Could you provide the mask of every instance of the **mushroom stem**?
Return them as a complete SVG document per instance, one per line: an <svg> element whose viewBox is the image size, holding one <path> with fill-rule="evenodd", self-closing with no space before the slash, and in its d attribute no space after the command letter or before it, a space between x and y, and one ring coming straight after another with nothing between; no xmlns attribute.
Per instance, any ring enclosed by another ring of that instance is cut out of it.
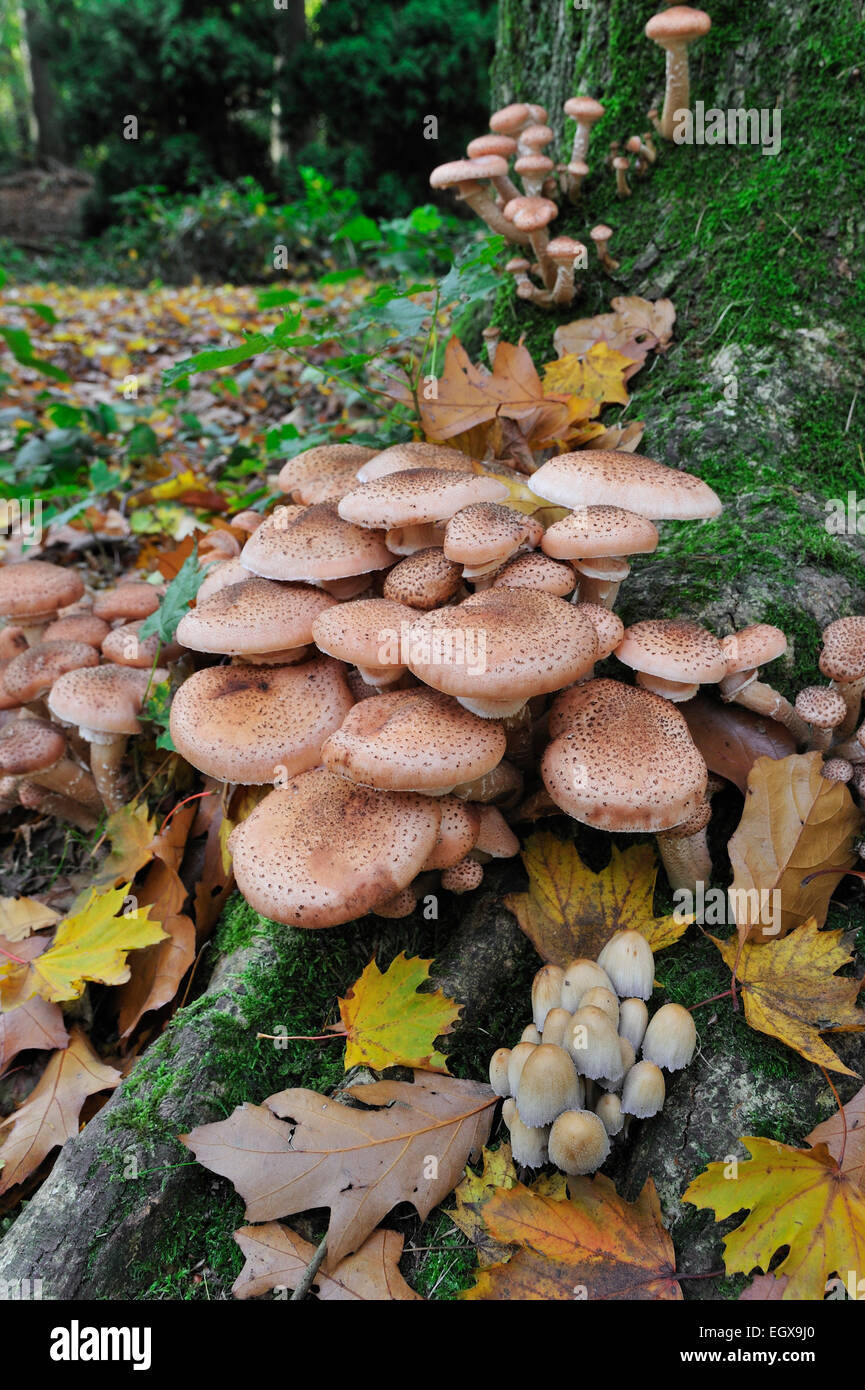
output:
<svg viewBox="0 0 865 1390"><path fill-rule="evenodd" d="M557 266L555 283L552 293L552 299L555 304L561 306L567 306L573 301L575 293L574 272L574 264L561 264Z"/></svg>
<svg viewBox="0 0 865 1390"><path fill-rule="evenodd" d="M627 180L628 161L622 157L620 157L613 161L616 175L616 187L618 196L623 197L631 196L631 190Z"/></svg>
<svg viewBox="0 0 865 1390"><path fill-rule="evenodd" d="M766 683L755 680L731 695L726 696L721 682L721 697L740 705L759 715L776 720L786 727L799 744L807 743L809 735L809 727L796 712L792 704Z"/></svg>
<svg viewBox="0 0 865 1390"><path fill-rule="evenodd" d="M837 737L846 738L852 733L858 722L863 692L865 688L865 677L848 682L833 681L832 685L842 696L847 707L847 713L841 724L835 732Z"/></svg>
<svg viewBox="0 0 865 1390"><path fill-rule="evenodd" d="M807 751L812 751L827 752L831 746L832 740L836 730L831 728L820 728L816 726L811 726L810 733L807 743Z"/></svg>
<svg viewBox="0 0 865 1390"><path fill-rule="evenodd" d="M473 212L491 228L496 234L504 236L509 242L526 245L531 239L527 234L519 231L512 222L507 220L479 182L459 184L458 198L466 202Z"/></svg>
<svg viewBox="0 0 865 1390"><path fill-rule="evenodd" d="M845 759L852 763L859 763L865 761L865 748L857 738L836 745L831 749L833 757Z"/></svg>
<svg viewBox="0 0 865 1390"><path fill-rule="evenodd" d="M596 603L610 610L614 607L623 581L589 576L580 573L578 590L572 598L572 602L585 603Z"/></svg>
<svg viewBox="0 0 865 1390"><path fill-rule="evenodd" d="M549 237L545 227L529 233L529 241L539 264L541 275L546 289L552 291L556 282L556 271L555 267L547 255L547 248L549 241Z"/></svg>
<svg viewBox="0 0 865 1390"><path fill-rule="evenodd" d="M524 771L533 766L533 720L530 706L527 702L517 714L504 718L501 722L507 738L506 756L513 765Z"/></svg>
<svg viewBox="0 0 865 1390"><path fill-rule="evenodd" d="M59 794L97 812L102 806L102 800L92 775L68 758L63 758L52 767L30 773L28 779L36 785Z"/></svg>
<svg viewBox="0 0 865 1390"><path fill-rule="evenodd" d="M667 140L673 140L676 111L690 109L689 63L687 43L667 42L666 49L666 82L665 95L659 130L660 134Z"/></svg>
<svg viewBox="0 0 865 1390"><path fill-rule="evenodd" d="M45 790L39 785L31 781L21 783L18 789L20 804L57 820L65 821L85 831L93 831L98 823L98 818L93 811L71 798Z"/></svg>
<svg viewBox="0 0 865 1390"><path fill-rule="evenodd" d="M86 736L91 744L91 770L95 784L106 808L110 812L116 811L124 805L127 798L126 778L123 766L127 740L127 734L112 735L90 730Z"/></svg>
<svg viewBox="0 0 865 1390"><path fill-rule="evenodd" d="M706 827L689 836L678 836L673 833L663 832L656 835L658 847L671 888L675 891L686 890L696 895L698 883L708 884L711 879L712 865L708 847Z"/></svg>

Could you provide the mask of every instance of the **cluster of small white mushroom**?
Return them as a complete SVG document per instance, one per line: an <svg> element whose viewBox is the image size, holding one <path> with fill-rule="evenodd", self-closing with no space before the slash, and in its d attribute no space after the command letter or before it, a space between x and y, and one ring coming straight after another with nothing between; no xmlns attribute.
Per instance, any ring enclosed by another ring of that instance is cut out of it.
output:
<svg viewBox="0 0 865 1390"><path fill-rule="evenodd" d="M514 1048L499 1048L490 1060L490 1085L504 1099L503 1116L516 1164L537 1169L549 1162L569 1176L590 1174L602 1166L611 1152L611 1139L625 1134L632 1118L650 1118L663 1108L665 1097L664 1071L677 1071L690 1064L696 1047L696 1030L691 1013L679 1004L666 1003L649 1018L646 1002L653 992L654 958L647 940L636 930L617 930L596 960L577 958L564 968L546 964L535 976L532 989L533 1019Z"/></svg>

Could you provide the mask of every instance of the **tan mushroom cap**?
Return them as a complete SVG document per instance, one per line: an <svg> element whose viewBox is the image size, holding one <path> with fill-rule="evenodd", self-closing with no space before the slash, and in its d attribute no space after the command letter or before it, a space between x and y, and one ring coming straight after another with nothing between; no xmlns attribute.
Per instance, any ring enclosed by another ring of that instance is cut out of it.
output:
<svg viewBox="0 0 865 1390"><path fill-rule="evenodd" d="M795 701L795 710L807 723L818 729L829 730L838 726L843 720L847 712L846 703L838 690L830 687L808 687L799 692Z"/></svg>
<svg viewBox="0 0 865 1390"><path fill-rule="evenodd" d="M706 629L696 623L674 620L644 620L626 629L623 638L615 652L619 660L636 670L666 680L686 682L715 683L723 679L728 668L720 642Z"/></svg>
<svg viewBox="0 0 865 1390"><path fill-rule="evenodd" d="M576 574L568 563L552 559L542 552L532 551L520 554L506 564L493 581L493 588L524 588L542 591L561 597L572 592L576 584Z"/></svg>
<svg viewBox="0 0 865 1390"><path fill-rule="evenodd" d="M589 96L578 96L569 98L564 102L563 107L565 114L584 124L593 124L605 114L605 109L601 103Z"/></svg>
<svg viewBox="0 0 865 1390"><path fill-rule="evenodd" d="M448 188L459 184L475 182L503 176L508 172L507 160L497 155L486 155L480 157L449 162L435 168L430 175L429 181L432 188Z"/></svg>
<svg viewBox="0 0 865 1390"><path fill-rule="evenodd" d="M475 461L459 450L440 444L434 444L423 441L407 441L390 447L376 454L359 468L357 474L358 481L367 482L396 473L421 468L432 468L443 471L475 472Z"/></svg>
<svg viewBox="0 0 865 1390"><path fill-rule="evenodd" d="M363 528L389 529L448 520L463 507L479 501L498 501L507 495L507 485L490 476L460 471L450 472L428 468L419 468L391 474L365 483L343 498L338 505L339 515L346 521Z"/></svg>
<svg viewBox="0 0 865 1390"><path fill-rule="evenodd" d="M640 455L620 451L584 449L573 453L563 454L546 462L531 477L528 483L530 490L547 501L573 509L608 504L628 509L642 517L652 519L701 519L717 516L722 509L720 500L708 485L698 478Z"/></svg>
<svg viewBox="0 0 865 1390"><path fill-rule="evenodd" d="M505 133L510 134L521 131L532 119L532 112L530 106L524 103L512 103L494 112L491 116L489 123L491 131L495 133Z"/></svg>
<svg viewBox="0 0 865 1390"><path fill-rule="evenodd" d="M315 482L335 468L345 464L354 465L355 471L376 454L376 449L354 444L347 443L316 446L301 452L284 464L277 477L277 485L282 492L291 494L304 485Z"/></svg>
<svg viewBox="0 0 865 1390"><path fill-rule="evenodd" d="M225 782L257 786L294 776L320 763L321 746L347 715L353 702L341 664L324 657L299 665L268 667L237 665L218 666L200 670L183 683L173 699L170 714L170 734L179 753L199 771Z"/></svg>
<svg viewBox="0 0 865 1390"><path fill-rule="evenodd" d="M6 663L22 652L27 650L28 644L26 633L21 626L8 625L0 629L0 662Z"/></svg>
<svg viewBox="0 0 865 1390"><path fill-rule="evenodd" d="M37 718L23 718L5 726L0 731L0 776L17 777L44 770L55 765L65 754L66 738L63 732L49 721Z"/></svg>
<svg viewBox="0 0 865 1390"><path fill-rule="evenodd" d="M553 262L569 265L582 255L585 249L583 244L568 236L559 236L549 241L545 252Z"/></svg>
<svg viewBox="0 0 865 1390"><path fill-rule="evenodd" d="M96 595L93 605L93 614L109 623L121 619L127 621L142 620L154 613L159 606L161 597L161 588L142 581L128 581L119 584L111 589L103 591Z"/></svg>
<svg viewBox="0 0 865 1390"><path fill-rule="evenodd" d="M0 616L10 618L35 619L55 615L58 610L78 601L84 593L84 585L77 571L37 560L29 560L0 567Z"/></svg>
<svg viewBox="0 0 865 1390"><path fill-rule="evenodd" d="M554 163L548 156L537 153L523 155L515 161L514 168L516 173L522 177L524 174L547 175L555 168Z"/></svg>
<svg viewBox="0 0 865 1390"><path fill-rule="evenodd" d="M503 211L505 218L513 223L518 229L529 233L544 228L558 216L559 209L552 200L539 196L520 196L512 199L506 203Z"/></svg>
<svg viewBox="0 0 865 1390"><path fill-rule="evenodd" d="M550 556L560 559L586 559L594 557L623 556L652 552L657 548L659 537L656 527L646 518L619 506L595 504L579 508L549 527L541 543L541 548Z"/></svg>
<svg viewBox="0 0 865 1390"><path fill-rule="evenodd" d="M295 515L281 516L279 509L266 519L245 544L241 558L245 567L253 573L270 579L319 583L368 573L388 567L393 559L384 542L384 538L371 530L353 525L341 518L335 502L325 502L307 508Z"/></svg>
<svg viewBox="0 0 865 1390"><path fill-rule="evenodd" d="M553 130L546 124L537 122L526 126L521 132L519 142L524 148L535 151L542 149L555 138Z"/></svg>
<svg viewBox="0 0 865 1390"><path fill-rule="evenodd" d="M594 625L598 644L597 660L603 660L613 652L621 641L624 634L624 626L619 616L602 605L592 602L582 602L575 605L577 610L585 615Z"/></svg>
<svg viewBox="0 0 865 1390"><path fill-rule="evenodd" d="M823 646L819 660L819 666L822 673L832 679L842 682L850 682L865 677L865 616L852 616L834 621L823 631Z"/></svg>
<svg viewBox="0 0 865 1390"><path fill-rule="evenodd" d="M446 603L459 591L462 580L462 567L457 563L448 559L439 547L429 547L407 557L401 561L387 574L382 589L383 596L422 611L428 611Z"/></svg>
<svg viewBox="0 0 865 1390"><path fill-rule="evenodd" d="M704 799L707 780L707 767L691 738L686 721L668 701L649 692L606 679L590 680L566 693L569 705L567 731L554 738L543 755L541 769L544 784L554 803L580 822L609 831L663 831L694 815Z"/></svg>
<svg viewBox="0 0 865 1390"><path fill-rule="evenodd" d="M509 135L503 134L490 133L472 139L467 146L466 152L471 159L486 155L496 155L505 159L510 158L517 150L517 141Z"/></svg>
<svg viewBox="0 0 865 1390"><path fill-rule="evenodd" d="M438 870L450 868L460 863L474 849L481 823L481 807L462 801L453 796L445 795L438 801L441 818L435 846L424 867L425 870Z"/></svg>
<svg viewBox="0 0 865 1390"><path fill-rule="evenodd" d="M362 668L383 670L404 667L400 652L403 629L415 616L415 610L385 597L354 600L336 605L318 615L312 626L313 639L322 652Z"/></svg>
<svg viewBox="0 0 865 1390"><path fill-rule="evenodd" d="M315 477L308 478L296 485L292 494L298 502L306 506L331 501L338 501L357 486L357 468L355 462L348 460L341 460L321 468Z"/></svg>
<svg viewBox="0 0 865 1390"><path fill-rule="evenodd" d="M470 595L463 603L415 618L410 631L409 668L428 685L469 702L500 702L518 707L534 695L556 690L580 678L593 665L597 650L594 627L574 606L551 594L521 589L493 588Z"/></svg>
<svg viewBox="0 0 865 1390"><path fill-rule="evenodd" d="M232 585L242 582L250 577L250 572L243 564L239 556L211 565L197 593L196 600L198 606L219 591Z"/></svg>
<svg viewBox="0 0 865 1390"><path fill-rule="evenodd" d="M706 13L693 7L676 5L654 16L646 23L644 32L646 36L662 46L692 41L707 34L711 27L711 17Z"/></svg>
<svg viewBox="0 0 865 1390"><path fill-rule="evenodd" d="M597 243L603 243L609 241L614 234L613 229L605 224L596 224L589 233L590 239Z"/></svg>
<svg viewBox="0 0 865 1390"><path fill-rule="evenodd" d="M48 697L48 705L52 714L63 722L91 732L110 734L135 734L142 731L138 717L146 689L168 679L167 669L144 670L110 664L91 668L80 668L61 675L54 684Z"/></svg>
<svg viewBox="0 0 865 1390"><path fill-rule="evenodd" d="M237 656L259 656L305 646L312 641L313 623L320 614L336 605L335 599L318 589L303 584L282 584L256 576L248 576L245 580L225 588L212 595L183 616L177 628L177 641L195 651Z"/></svg>
<svg viewBox="0 0 865 1390"><path fill-rule="evenodd" d="M36 699L47 691L63 673L84 667L98 666L99 656L93 647L85 643L60 641L49 642L41 641L12 659L3 671L2 683L7 694L22 703Z"/></svg>
<svg viewBox="0 0 865 1390"><path fill-rule="evenodd" d="M449 793L452 788L482 777L498 765L506 752L506 736L500 724L476 717L448 696L430 689L419 688L385 693L356 704L322 749L322 760L329 769L358 783L386 790L407 790L436 794Z"/></svg>
<svg viewBox="0 0 865 1390"><path fill-rule="evenodd" d="M395 897L414 880L433 850L441 816L435 799L410 794L381 792L358 786L321 768L294 778L285 789L272 791L232 833L229 842L238 887L252 907L275 921L306 928L323 928L351 921Z"/></svg>
<svg viewBox="0 0 865 1390"><path fill-rule="evenodd" d="M122 625L109 631L102 644L102 654L106 660L122 665L144 669L150 667L158 657L165 663L177 660L184 650L178 642L161 643L157 633L140 640L139 632L144 620Z"/></svg>
<svg viewBox="0 0 865 1390"><path fill-rule="evenodd" d="M787 649L787 640L785 634L779 629L769 624L761 623L748 626L721 639L721 644L727 665L727 675L756 668L784 654Z"/></svg>
<svg viewBox="0 0 865 1390"><path fill-rule="evenodd" d="M42 635L42 641L60 641L83 642L95 648L99 648L110 629L106 621L88 612L77 612L58 619L47 626Z"/></svg>
<svg viewBox="0 0 865 1390"><path fill-rule="evenodd" d="M543 535L543 527L531 517L512 508L493 502L477 502L462 508L450 518L445 531L443 550L448 559L473 568L509 558L518 547L538 545Z"/></svg>
<svg viewBox="0 0 865 1390"><path fill-rule="evenodd" d="M512 858L520 851L520 842L496 806L483 805L478 807L480 815L480 822L474 848L476 852L480 852L493 858Z"/></svg>

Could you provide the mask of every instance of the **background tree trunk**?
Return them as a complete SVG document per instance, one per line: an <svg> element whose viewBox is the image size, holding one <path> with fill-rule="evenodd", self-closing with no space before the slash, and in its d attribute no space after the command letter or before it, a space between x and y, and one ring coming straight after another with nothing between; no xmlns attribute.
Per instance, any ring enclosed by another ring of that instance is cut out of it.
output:
<svg viewBox="0 0 865 1390"><path fill-rule="evenodd" d="M33 106L37 127L37 141L36 152L38 163L47 165L54 161L62 163L68 158L60 123L58 119L56 95L51 72L46 57L47 16L36 0L27 0L23 6L24 30L29 58Z"/></svg>

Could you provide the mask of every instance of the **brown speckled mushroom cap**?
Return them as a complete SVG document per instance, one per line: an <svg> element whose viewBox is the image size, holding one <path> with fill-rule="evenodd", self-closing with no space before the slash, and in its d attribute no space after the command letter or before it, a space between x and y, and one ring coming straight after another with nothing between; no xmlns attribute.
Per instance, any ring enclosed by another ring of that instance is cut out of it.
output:
<svg viewBox="0 0 865 1390"><path fill-rule="evenodd" d="M232 833L229 841L238 888L257 911L276 921L305 928L321 928L349 922L394 897L414 879L433 850L441 816L435 799L406 793L381 792L359 786L324 769L311 770L292 780L286 788L272 791Z"/></svg>
<svg viewBox="0 0 865 1390"><path fill-rule="evenodd" d="M219 591L233 584L237 584L250 577L250 571L243 564L239 556L212 565L208 570L204 579L197 592L196 601L199 605Z"/></svg>
<svg viewBox="0 0 865 1390"><path fill-rule="evenodd" d="M516 152L517 142L513 137L503 134L492 133L471 139L466 148L466 152L470 159L488 155L497 155L505 159L509 158Z"/></svg>
<svg viewBox="0 0 865 1390"><path fill-rule="evenodd" d="M222 589L184 615L177 628L177 642L196 651L238 656L256 656L301 647L311 642L314 619L324 611L335 606L335 600L318 589L300 584L280 584L254 575L241 582Z"/></svg>
<svg viewBox="0 0 865 1390"><path fill-rule="evenodd" d="M26 633L22 627L11 625L0 628L0 662L6 663L22 652L27 650L28 645Z"/></svg>
<svg viewBox="0 0 865 1390"><path fill-rule="evenodd" d="M787 640L785 634L779 629L769 624L761 623L748 626L721 639L721 645L727 665L727 675L756 668L784 654L787 649Z"/></svg>
<svg viewBox="0 0 865 1390"><path fill-rule="evenodd" d="M820 655L819 664L821 672L829 678L842 682L851 682L865 677L865 616L852 616L834 621L823 631L823 647Z"/></svg>
<svg viewBox="0 0 865 1390"><path fill-rule="evenodd" d="M576 574L569 564L553 559L537 550L520 554L506 564L493 581L493 588L524 588L542 591L561 597L572 592L576 584Z"/></svg>
<svg viewBox="0 0 865 1390"><path fill-rule="evenodd" d="M439 870L453 867L465 858L474 847L479 832L481 820L481 808L474 804L462 801L453 796L445 795L438 800L441 818L435 846L424 866L425 870Z"/></svg>
<svg viewBox="0 0 865 1390"><path fill-rule="evenodd" d="M515 161L514 168L516 173L522 177L526 175L547 176L555 167L554 163L548 156L533 152L521 156Z"/></svg>
<svg viewBox="0 0 865 1390"><path fill-rule="evenodd" d="M706 764L692 740L685 720L667 700L646 691L606 679L591 680L567 692L569 707L567 731L554 738L543 755L541 766L543 780L552 801L575 819L605 831L664 831L693 815L704 799L707 779Z"/></svg>
<svg viewBox="0 0 865 1390"><path fill-rule="evenodd" d="M167 643L161 643L157 633L140 640L139 632L144 620L140 620L113 628L105 638L101 647L103 658L117 664L144 669L150 667L157 658L166 663L177 660L184 650L181 644L174 641Z"/></svg>
<svg viewBox="0 0 865 1390"><path fill-rule="evenodd" d="M100 659L94 648L86 643L61 641L46 642L41 641L11 660L3 672L2 683L7 694L24 704L36 699L49 690L58 677L67 672L83 667L96 667Z"/></svg>
<svg viewBox="0 0 865 1390"><path fill-rule="evenodd" d="M594 557L621 556L653 552L657 547L659 538L657 530L651 521L624 508L610 505L591 505L574 510L566 517L549 527L541 543L544 552L557 559L586 559Z"/></svg>
<svg viewBox="0 0 865 1390"><path fill-rule="evenodd" d="M66 738L63 732L49 721L37 718L23 718L5 726L0 732L0 775L17 777L44 770L53 766L65 755Z"/></svg>
<svg viewBox="0 0 865 1390"><path fill-rule="evenodd" d="M381 669L404 666L400 653L402 630L415 616L415 610L385 597L354 600L336 605L318 615L313 624L312 635L320 650L332 656L360 667Z"/></svg>
<svg viewBox="0 0 865 1390"><path fill-rule="evenodd" d="M359 527L389 529L432 522L447 521L462 508L479 501L498 501L507 495L507 485L490 476L460 471L450 472L435 469L421 468L392 474L365 483L344 497L337 506L342 519Z"/></svg>
<svg viewBox="0 0 865 1390"><path fill-rule="evenodd" d="M356 704L322 749L322 761L333 771L360 783L383 789L439 793L481 777L498 765L506 750L506 736L500 724L474 716L449 696L424 688L384 693Z"/></svg>
<svg viewBox="0 0 865 1390"><path fill-rule="evenodd" d="M128 581L96 594L93 605L93 614L109 623L118 620L129 621L142 620L154 613L159 606L162 591L161 587L140 581Z"/></svg>
<svg viewBox="0 0 865 1390"><path fill-rule="evenodd" d="M799 716L814 728L828 730L835 728L843 721L847 711L846 703L839 691L830 687L806 687L796 696L795 709Z"/></svg>
<svg viewBox="0 0 865 1390"><path fill-rule="evenodd" d="M620 643L624 635L624 626L619 616L602 605L591 602L583 602L576 605L577 610L585 615L594 624L598 645L597 660L602 660L611 654Z"/></svg>
<svg viewBox="0 0 865 1390"><path fill-rule="evenodd" d="M40 560L30 560L3 566L0 570L0 617L32 620L55 616L58 610L78 601L84 593L84 584L75 569L64 568Z"/></svg>
<svg viewBox="0 0 865 1390"><path fill-rule="evenodd" d="M241 557L244 566L253 573L270 579L319 583L364 574L388 567L393 559L381 536L373 531L353 525L341 518L335 502L324 502L287 515L291 510L277 508L250 537L243 549Z"/></svg>
<svg viewBox="0 0 865 1390"><path fill-rule="evenodd" d="M715 683L723 679L727 668L721 643L708 630L697 624L678 620L651 619L639 622L626 629L616 652L618 659L636 670L666 680L682 682Z"/></svg>
<svg viewBox="0 0 865 1390"><path fill-rule="evenodd" d="M358 469L357 476L359 482L367 482L396 473L421 468L434 468L442 471L465 472L474 472L474 461L460 450L440 444L434 444L422 441L408 441L390 447L378 453Z"/></svg>
<svg viewBox="0 0 865 1390"><path fill-rule="evenodd" d="M574 606L550 594L523 589L493 588L470 595L463 603L415 618L410 631L409 668L426 684L462 699L522 704L533 695L554 691L580 678L592 666L598 652L594 627Z"/></svg>
<svg viewBox="0 0 865 1390"><path fill-rule="evenodd" d="M522 103L512 103L492 113L489 123L492 132L512 134L521 131L532 119L532 112L528 104Z"/></svg>
<svg viewBox="0 0 865 1390"><path fill-rule="evenodd" d="M180 686L173 699L170 715L171 736L179 753L199 771L225 782L258 786L293 776L319 764L322 744L347 715L353 703L342 665L327 658L319 658L300 665L268 667L236 665L212 667L196 672Z"/></svg>
<svg viewBox="0 0 865 1390"><path fill-rule="evenodd" d="M538 545L543 535L543 526L531 517L495 502L478 502L462 508L450 518L445 531L443 550L448 559L473 568L509 558L518 547Z"/></svg>
<svg viewBox="0 0 865 1390"><path fill-rule="evenodd" d="M457 592L461 586L462 570L460 565L448 559L439 547L429 547L403 559L387 574L382 589L383 596L422 611L428 611L447 603Z"/></svg>
<svg viewBox="0 0 865 1390"><path fill-rule="evenodd" d="M151 671L109 664L79 669L65 673L55 681L47 700L51 713L61 721L84 730L107 734L135 734L142 731L138 717L145 692L150 687L168 679L168 671L162 667Z"/></svg>
<svg viewBox="0 0 865 1390"><path fill-rule="evenodd" d="M337 501L357 487L357 470L355 464L349 461L334 461L315 476L297 484L293 493L299 503L306 505L313 505L324 502Z"/></svg>
<svg viewBox="0 0 865 1390"><path fill-rule="evenodd" d="M508 201L503 210L505 218L512 222L519 230L531 233L545 227L558 216L559 208L551 200L541 196L519 196Z"/></svg>
<svg viewBox="0 0 865 1390"><path fill-rule="evenodd" d="M664 47L671 43L676 44L692 41L707 34L711 27L711 17L706 13L693 7L677 5L655 15L646 23L644 31L647 37Z"/></svg>
<svg viewBox="0 0 865 1390"><path fill-rule="evenodd" d="M98 649L110 630L107 621L88 612L76 612L59 619L48 625L42 635L41 641L60 641L83 642Z"/></svg>
<svg viewBox="0 0 865 1390"><path fill-rule="evenodd" d="M499 810L493 806L479 806L480 823L474 849L488 855L492 858L512 858L520 851L520 843Z"/></svg>
<svg viewBox="0 0 865 1390"><path fill-rule="evenodd" d="M429 178L430 186L436 189L446 189L460 184L476 182L507 175L508 165L505 159L496 155L485 155L475 158L468 158L449 162L439 166L432 171Z"/></svg>
<svg viewBox="0 0 865 1390"><path fill-rule="evenodd" d="M277 485L283 493L291 494L307 484L314 483L345 464L353 465L355 471L377 453L375 449L353 444L332 444L313 447L300 453L285 463L278 474Z"/></svg>
<svg viewBox="0 0 865 1390"><path fill-rule="evenodd" d="M555 138L553 130L545 123L535 121L521 131L519 143L523 148L533 151L540 151Z"/></svg>
<svg viewBox="0 0 865 1390"><path fill-rule="evenodd" d="M593 124L605 114L605 109L600 102L589 96L575 96L567 99L562 106L566 115L585 124Z"/></svg>
<svg viewBox="0 0 865 1390"><path fill-rule="evenodd" d="M559 455L543 464L528 480L530 490L548 502L574 509L607 504L629 509L645 519L700 519L714 517L722 510L720 499L702 480L684 472L666 466L644 456L620 451L584 449L573 453Z"/></svg>

